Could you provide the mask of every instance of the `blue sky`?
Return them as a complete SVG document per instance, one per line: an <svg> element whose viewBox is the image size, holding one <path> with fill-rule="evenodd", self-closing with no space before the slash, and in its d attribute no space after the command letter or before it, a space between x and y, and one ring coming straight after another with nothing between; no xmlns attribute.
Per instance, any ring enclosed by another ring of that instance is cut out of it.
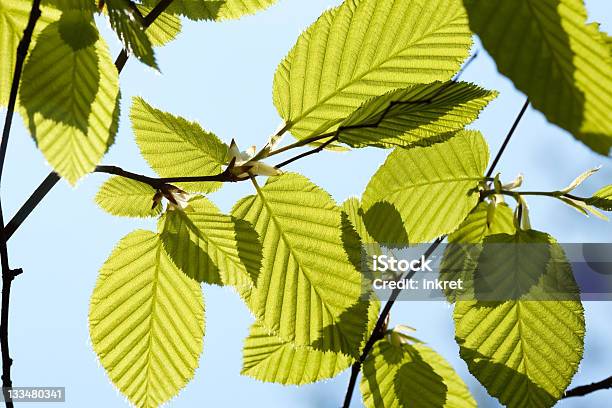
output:
<svg viewBox="0 0 612 408"><path fill-rule="evenodd" d="M115 218L98 209L92 199L106 175L90 175L74 189L64 182L54 189L10 241L11 266L25 269L13 286L11 313L11 352L14 358L14 384L20 386L66 386L68 407L103 407L126 406L124 399L110 384L90 345L87 324L88 302L100 267L118 240L136 227L154 230L156 221ZM299 34L327 8L340 2L336 0L279 0L278 4L263 13L237 21L221 23L184 23L184 30L177 40L156 52L162 75L131 59L121 76L122 120L117 142L103 161L138 173L153 174L140 156L131 132L128 114L132 96L141 96L155 106L197 121L226 141L235 138L241 146L262 145L281 122L270 98L275 67L293 45ZM348 379L347 371L335 379L298 388L262 383L240 376L242 342L253 319L236 295L228 289L205 286L204 291L206 306L206 333L203 356L193 381L171 402L170 406L337 407L341 403ZM612 179L612 160L594 154L556 126L548 124L540 113L529 109L499 167L504 179L511 180L521 171L526 177L525 188L549 190L562 187L583 171L601 164L605 168L581 187L580 193L592 192ZM403 323L417 328L417 336L441 353L464 378L483 407L498 406L469 374L453 339L452 309L443 302L402 302L392 311L392 324ZM331 193L338 202L361 192L388 152L364 148L344 154L326 153L297 162L290 170L301 172ZM494 64L476 42L480 55L462 78L501 92L473 126L482 131L495 152L525 98L515 90L511 82L498 74ZM5 215L7 221L50 169L18 119L12 131L2 192ZM588 219L552 200L530 199L533 227L550 233L561 242L611 242L612 224L593 218ZM612 333L611 302L586 303L587 326L586 353L574 384L586 383L611 375L612 353L607 346ZM238 199L253 192L250 183L228 185L211 197L226 212ZM604 30L612 33L612 4L607 0L586 0L590 18L601 22ZM610 391L559 403L560 407L603 406L610 399ZM110 40L114 56L119 50L118 42ZM360 406L360 395L355 393L355 406Z"/></svg>

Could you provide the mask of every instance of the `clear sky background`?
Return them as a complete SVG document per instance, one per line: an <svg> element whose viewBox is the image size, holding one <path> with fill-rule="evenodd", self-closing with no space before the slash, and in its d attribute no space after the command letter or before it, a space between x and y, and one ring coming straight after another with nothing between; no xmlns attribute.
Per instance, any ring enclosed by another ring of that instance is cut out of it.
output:
<svg viewBox="0 0 612 408"><path fill-rule="evenodd" d="M9 242L11 266L25 269L13 284L10 331L11 353L15 360L13 379L15 386L66 386L67 407L119 407L128 405L107 378L90 345L87 322L88 305L98 270L117 242L135 228L155 229L155 221L115 218L101 211L92 200L105 175L90 175L73 188L63 181L52 191ZM132 96L142 96L154 106L197 121L227 142L234 136L242 148L254 144L261 146L281 122L271 99L272 79L277 65L293 45L299 34L327 8L340 2L336 0L279 0L277 5L260 14L237 21L218 23L186 23L178 39L156 52L162 75L131 58L121 76L122 118L117 141L103 161L138 173L153 174L140 156L132 134L128 116ZM240 375L242 343L253 320L239 298L229 289L205 286L206 330L203 355L194 379L169 405L179 407L339 407L348 381L348 371L332 380L301 387L264 384ZM526 176L525 188L549 190L563 187L583 171L601 164L605 167L578 191L585 195L612 181L612 160L593 153L556 126L548 124L540 113L529 109L498 169L507 181L521 172ZM499 406L467 371L466 364L459 358L452 325L452 308L442 302L402 302L393 308L392 324L403 323L417 328L417 336L441 353L466 381L482 407ZM301 161L291 167L330 192L339 203L351 196L359 195L388 152L375 149L363 149L341 154L327 152ZM525 99L509 81L498 74L492 61L476 42L480 55L461 78L501 92L499 98L488 107L473 127L482 131L495 153ZM16 120L12 131L2 192L5 218L9 219L50 170L20 121ZM612 242L612 225L595 218L588 219L554 200L530 199L533 227L550 233L561 242ZM577 385L602 379L612 374L612 352L608 346L612 330L612 302L585 303L587 324L585 357L573 382ZM228 185L211 197L226 212L243 196L253 193L251 184ZM608 0L587 0L590 19L601 22L604 30L612 33L612 3ZM602 391L587 397L559 402L560 407L591 407L609 405L612 391ZM120 50L117 40L110 40L113 56ZM354 406L361 406L360 394L355 392Z"/></svg>

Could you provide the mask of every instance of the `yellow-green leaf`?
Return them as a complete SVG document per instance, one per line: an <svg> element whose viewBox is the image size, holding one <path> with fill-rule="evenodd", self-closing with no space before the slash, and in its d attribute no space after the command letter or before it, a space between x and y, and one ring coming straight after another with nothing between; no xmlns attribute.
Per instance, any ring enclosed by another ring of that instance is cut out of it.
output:
<svg viewBox="0 0 612 408"><path fill-rule="evenodd" d="M32 2L27 0L0 0L0 107L7 106L12 82L18 45L27 23L32 6ZM60 13L56 10L49 7L41 6L41 15L35 26L32 43L30 45L30 51L34 48L37 35L49 24L59 19Z"/></svg>
<svg viewBox="0 0 612 408"><path fill-rule="evenodd" d="M178 209L167 211L160 223L160 234L166 250L177 266L190 277L200 282L223 285L233 285L240 289L251 288L256 281L261 267L261 244L257 233L249 223L221 213L215 205L204 197L195 197L189 201L188 207L183 211Z"/></svg>
<svg viewBox="0 0 612 408"><path fill-rule="evenodd" d="M137 143L143 156L149 164L161 177L198 176L214 175L220 173L225 163L228 147L217 138L213 133L203 130L199 124L157 109L150 105L141 98L134 97L130 115ZM195 183L175 183L184 190L191 192L212 192L222 185L218 182L197 182Z"/></svg>
<svg viewBox="0 0 612 408"><path fill-rule="evenodd" d="M608 155L612 146L612 61L609 47L595 24L586 24L587 12L582 0L517 0L513 1L493 0L484 1L464 0L469 16L470 28L478 34L487 50L494 58L500 72L509 77L519 89L527 94L534 107L544 113L548 120L571 132L575 137L599 153Z"/></svg>
<svg viewBox="0 0 612 408"><path fill-rule="evenodd" d="M104 210L113 215L131 217L153 217L161 213L162 207L160 202L154 204L154 197L156 190L146 184L133 180L117 176L113 176L102 185L95 198L96 203Z"/></svg>
<svg viewBox="0 0 612 408"><path fill-rule="evenodd" d="M590 198L586 200L586 203L606 211L612 211L612 185L607 185L609 186L604 187L598 191Z"/></svg>
<svg viewBox="0 0 612 408"><path fill-rule="evenodd" d="M261 381L285 384L301 385L331 378L348 368L353 360L343 354L330 351L322 351L309 346L297 346L293 343L282 339L267 330L261 323L255 322L251 327L249 335L245 341L243 352L243 363L242 374Z"/></svg>
<svg viewBox="0 0 612 408"><path fill-rule="evenodd" d="M82 176L92 171L114 140L119 111L118 107L119 89L118 76L105 41L100 37L91 17L87 12L75 11L65 11L58 22L51 23L41 32L24 68L20 90L20 102L24 120L42 153L58 174L74 185Z"/></svg>
<svg viewBox="0 0 612 408"><path fill-rule="evenodd" d="M496 96L496 92L488 91L475 85L459 82L436 82L431 84L423 84L392 91L368 101L344 121L339 128L338 140L353 147L362 147L371 146L385 148L400 146L406 148L434 143L441 135L462 129L477 118L481 110Z"/></svg>
<svg viewBox="0 0 612 408"><path fill-rule="evenodd" d="M158 69L154 53L150 39L145 32L144 21L141 14L136 13L134 4L130 4L131 0L105 0L111 25L121 41L125 49L136 56L142 62L154 68Z"/></svg>
<svg viewBox="0 0 612 408"><path fill-rule="evenodd" d="M488 147L481 134L473 131L460 131L455 135L450 135L447 141L424 147L416 147L408 150L399 148L392 152L370 181L363 195L362 205L366 213L376 205L392 206L401 217L411 243L423 243L440 236L454 231L478 202L479 196L477 189L483 178L488 160ZM397 228L397 223L391 223L390 228Z"/></svg>
<svg viewBox="0 0 612 408"><path fill-rule="evenodd" d="M338 7L328 10L309 28L301 35L294 47L280 65L274 79L274 103L293 135L299 139L335 130L342 121L370 98L413 84L450 80L467 56L471 43L471 34L467 25L467 17L460 0L431 0L427 1L411 0L348 0Z"/></svg>
<svg viewBox="0 0 612 408"><path fill-rule="evenodd" d="M422 344L403 344L396 346L385 338L377 342L364 363L362 370L363 374L360 386L364 404L366 408L409 408L429 407L462 408L472 408L477 406L466 385L446 360L430 348Z"/></svg>
<svg viewBox="0 0 612 408"><path fill-rule="evenodd" d="M274 4L278 0L174 0L167 9L167 12L183 16L192 20L209 20L220 21L232 19L237 19L247 15L253 14ZM155 0L145 0L145 4L152 5L156 4Z"/></svg>
<svg viewBox="0 0 612 408"><path fill-rule="evenodd" d="M176 268L165 252L158 236L151 232L139 230L131 233L121 240L102 268L92 296L89 314L90 334L94 349L111 380L124 395L137 407L156 408L177 394L193 376L202 350L204 330L204 308L202 294L199 284L186 276Z"/></svg>
<svg viewBox="0 0 612 408"><path fill-rule="evenodd" d="M358 301L361 294L361 276L349 259L342 238L342 221L341 212L328 194L304 177L296 174L285 174L278 177L269 178L265 186L260 188L258 194L239 201L232 212L236 217L250 222L261 237L263 249L263 265L256 286L248 298L249 306L267 330L276 332L281 339L292 342L297 346L312 346L321 351L341 351L349 355L357 355L367 321L367 306Z"/></svg>

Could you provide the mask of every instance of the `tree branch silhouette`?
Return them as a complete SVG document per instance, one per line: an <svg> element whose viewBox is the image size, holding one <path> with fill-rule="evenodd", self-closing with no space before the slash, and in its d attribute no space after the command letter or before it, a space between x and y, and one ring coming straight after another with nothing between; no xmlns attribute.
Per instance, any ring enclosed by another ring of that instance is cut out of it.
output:
<svg viewBox="0 0 612 408"><path fill-rule="evenodd" d="M612 375L604 380L586 385L578 386L566 391L562 399L574 397L584 396L599 390L612 389Z"/></svg>
<svg viewBox="0 0 612 408"><path fill-rule="evenodd" d="M2 211L1 196L0 198L0 256L2 272L2 299L0 315L0 345L2 357L2 380L3 394L6 407L10 408L14 407L9 391L12 387L11 368L13 361L10 355L8 334L10 295L13 279L23 271L19 269L10 269L7 242L4 230L4 220ZM1 182L11 128L23 66L31 43L35 25L41 14L40 4L42 0L33 0L27 24L17 47L15 65L5 120L0 147L0 185Z"/></svg>

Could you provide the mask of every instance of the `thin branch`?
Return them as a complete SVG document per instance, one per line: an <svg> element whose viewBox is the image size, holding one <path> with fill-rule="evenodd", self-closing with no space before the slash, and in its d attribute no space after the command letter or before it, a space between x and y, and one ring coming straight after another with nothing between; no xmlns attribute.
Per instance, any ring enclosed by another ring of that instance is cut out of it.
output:
<svg viewBox="0 0 612 408"><path fill-rule="evenodd" d="M342 407L346 408L350 407L352 397L359 373L364 362L375 343L382 338L381 333L388 318L391 310L402 289L395 289L380 314L374 329L367 342L358 360L353 363L349 382ZM521 110L512 127L508 133L502 146L496 156L487 173L486 178L490 178L503 154L526 110L528 105L528 100ZM426 260L436 250L447 236L443 236L434 241L424 254ZM415 271L409 271L402 279L409 279L414 275Z"/></svg>
<svg viewBox="0 0 612 408"><path fill-rule="evenodd" d="M7 241L4 230L4 222L0 198L0 258L2 270L2 299L0 317L0 345L2 357L2 383L4 400L7 408L12 408L14 405L10 397L9 391L12 387L11 368L13 360L10 356L8 333L10 294L13 279L22 272L21 269L12 270L9 263ZM0 182L1 182L15 106L24 63L31 43L35 25L41 14L40 4L41 0L33 0L28 21L16 51L16 59L12 82L0 147Z"/></svg>
<svg viewBox="0 0 612 408"><path fill-rule="evenodd" d="M7 225L7 240L11 237L32 212L57 183L60 179L59 175L52 170L48 175L21 207ZM146 30L155 20L162 13L166 10L173 0L162 0L144 17L143 28ZM115 60L115 65L119 73L121 73L129 57L127 50L123 49Z"/></svg>
<svg viewBox="0 0 612 408"><path fill-rule="evenodd" d="M604 380L586 385L578 386L566 391L562 399L574 397L584 396L599 390L612 389L612 375Z"/></svg>
<svg viewBox="0 0 612 408"><path fill-rule="evenodd" d="M529 105L529 99L526 99L508 134L507 134L501 147L494 159L489 170L486 175L486 177L491 177L498 163L505 151L510 141L525 113Z"/></svg>
<svg viewBox="0 0 612 408"><path fill-rule="evenodd" d="M188 182L235 182L245 180L249 178L240 178L236 176L228 169L215 175L193 176L189 176L165 178L154 178L127 171L117 166L105 165L100 165L95 168L94 173L103 173L115 175L141 182L147 184L155 189L162 189L170 186L171 183Z"/></svg>

